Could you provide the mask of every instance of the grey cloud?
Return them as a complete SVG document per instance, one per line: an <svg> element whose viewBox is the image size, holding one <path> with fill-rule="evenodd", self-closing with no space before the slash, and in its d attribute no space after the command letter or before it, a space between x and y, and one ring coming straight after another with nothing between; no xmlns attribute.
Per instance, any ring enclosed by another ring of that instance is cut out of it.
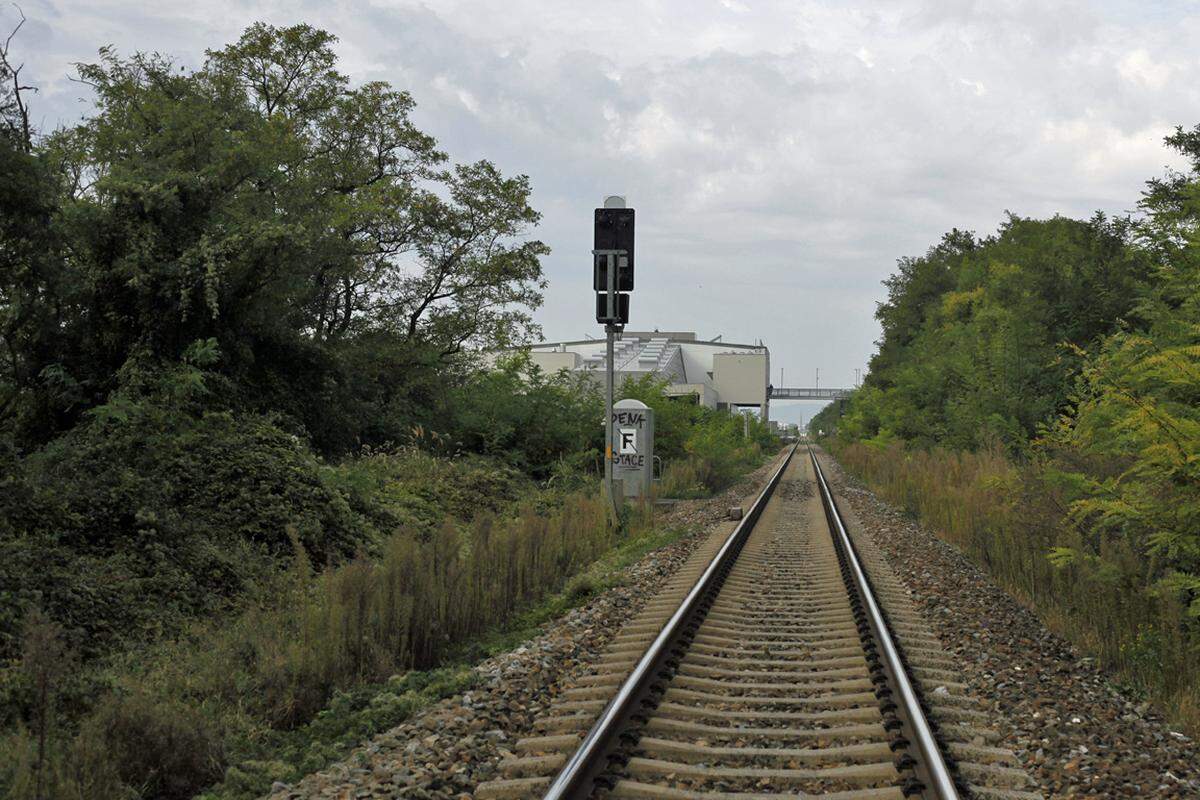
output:
<svg viewBox="0 0 1200 800"><path fill-rule="evenodd" d="M355 79L385 79L410 90L418 102L417 119L457 159L493 158L507 172L530 174L544 222L537 234L555 249L545 263L551 285L539 317L551 337L576 337L592 331L589 282L590 209L606 192L625 191L639 211L639 289L632 301L637 324L766 341L786 374L809 376L820 365L824 383L848 383L870 353L877 330L870 315L897 257L921 253L951 227L992 232L1006 209L1026 215L1119 213L1133 206L1143 182L1170 160L1159 139L1175 124L1196 124L1198 57L1189 44L1200 31L1200 17L1191 5L1161 6L1155 14L1141 4L912 0L850 8L839 2L810 0L729 4L683 0L637 3L444 0L422 4L313 4L301 12L305 20L338 33L345 66ZM156 47L193 62L257 18L286 25L297 15L270 3L215 2L158 7L152 17L116 0L104 5L44 1L25 12L41 25L37 71L58 76L110 40L122 50ZM66 117L79 91L56 80L46 106Z"/></svg>

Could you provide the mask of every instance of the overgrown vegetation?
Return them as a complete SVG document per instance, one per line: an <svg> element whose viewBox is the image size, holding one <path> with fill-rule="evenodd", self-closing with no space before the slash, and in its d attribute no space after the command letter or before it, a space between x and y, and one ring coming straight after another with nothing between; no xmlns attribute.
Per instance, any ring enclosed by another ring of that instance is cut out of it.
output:
<svg viewBox="0 0 1200 800"><path fill-rule="evenodd" d="M916 516L987 569L1001 584L1039 610L1049 625L1120 674L1122 684L1135 695L1154 699L1179 723L1195 731L1200 714L1200 691L1197 683L1195 618L1187 614L1186 597L1148 583L1151 566L1144 547L1121 537L1089 537L1084 528L1071 525L1063 513L1071 494L1056 486L1043 463L1016 462L996 448L975 452L940 449L907 450L898 442L882 448L860 443L839 445L838 460L892 502Z"/></svg>
<svg viewBox="0 0 1200 800"><path fill-rule="evenodd" d="M1189 171L1150 181L1133 220L1030 220L1010 217L997 235L982 240L955 230L922 258L902 260L878 313L884 334L864 387L846 401L828 408L811 423L850 468L971 553L1007 584L1041 608L1054 623L1194 731L1200 726L1200 394L1200 132L1178 130L1165 141L1189 161Z"/></svg>
<svg viewBox="0 0 1200 800"><path fill-rule="evenodd" d="M293 780L344 753L361 738L398 723L420 706L463 685L464 672L429 689L405 689L424 671L479 651L473 639L513 623L526 633L531 615L579 602L610 579L606 571L665 539L646 508L637 508L618 534L588 472L565 453L527 474L497 455L438 454L451 437L423 432L414 438L429 446L367 451L330 465L262 418L237 417L224 412L190 413L156 398L75 430L17 464L3 541L12 591L3 597L13 662L0 676L7 734L0 742L0 786L14 797L189 797L254 798L277 780ZM717 490L761 461L766 431L745 439L741 420L667 399L658 385L646 381L627 388L663 409L664 441L682 441L677 457L700 467L710 484L688 484L697 495ZM558 397L572 378L533 376L490 400L523 416L517 394L546 392ZM587 465L599 456L595 445L577 461ZM76 526L68 537L55 525L65 519ZM594 417L580 420L588 432L599 427ZM548 606L538 601L560 590L565 592ZM202 395L205 383L185 381Z"/></svg>
<svg viewBox="0 0 1200 800"><path fill-rule="evenodd" d="M11 694L31 707L34 730L12 736L8 782L0 769L0 785L21 786L22 775L41 774L49 781L44 796L70 796L72 779L65 778L84 752L102 752L113 766L110 775L86 774L89 781L109 780L98 796L116 796L134 787L147 797L188 797L224 777L228 796L244 796L237 787L262 793L274 779L300 777L296 770L319 767L327 736L332 714L320 715L340 693L382 687L350 721L358 726L396 721L415 708L419 697L406 697L404 673L437 667L452 649L507 620L513 613L562 588L567 579L611 549L618 539L599 496L569 495L549 513L526 507L514 516L477 515L469 525L443 524L426 542L401 529L383 541L379 559L360 557L316 575L298 538L291 569L270 579L259 599L233 617L196 623L183 637L109 658L99 679L112 684L104 700L85 714L74 737L50 736L51 749L33 743L41 737L46 699L38 687L57 681L17 680ZM62 640L61 632L36 622L23 661L38 676L44 637ZM281 762L281 744L296 748L297 737L288 733L306 726L308 745ZM642 513L622 536L634 540L648 532L649 517Z"/></svg>
<svg viewBox="0 0 1200 800"><path fill-rule="evenodd" d="M0 49L0 655L0 795L16 798L249 798L327 764L364 738L470 683L464 663L612 581L608 571L678 533L656 529L649 507L634 508L623 526L612 527L597 493L602 437L600 394L590 378L542 374L521 356L482 369L477 347L520 344L536 331L531 316L544 286L528 179L504 176L489 162L453 165L411 121L412 97L384 83L353 84L338 71L330 34L305 26L257 25L189 70L160 55L121 56L109 48L79 70L95 101L95 113L75 126L43 133L29 124L28 90ZM624 388L656 409L659 447L676 490L692 496L718 491L759 461L772 440L765 427L668 398L649 378Z"/></svg>
<svg viewBox="0 0 1200 800"><path fill-rule="evenodd" d="M652 408L655 416L655 454L664 460L660 492L664 497L683 498L708 497L727 488L741 475L761 464L765 452L778 442L766 424L753 415L745 417L705 408L697 404L667 397L663 391L665 385L648 376L639 380L625 382L621 393L623 397L640 400Z"/></svg>

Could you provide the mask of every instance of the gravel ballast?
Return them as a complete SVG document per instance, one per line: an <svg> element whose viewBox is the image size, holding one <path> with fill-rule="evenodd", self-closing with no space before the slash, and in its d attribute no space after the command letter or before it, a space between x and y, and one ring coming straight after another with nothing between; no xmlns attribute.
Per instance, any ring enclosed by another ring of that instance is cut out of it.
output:
<svg viewBox="0 0 1200 800"><path fill-rule="evenodd" d="M1046 797L1113 798L1200 798L1200 748L1186 736L1171 729L1150 705L1124 696L1100 669L1070 644L1047 629L1030 609L1024 607L958 550L875 495L829 460L822 461L844 514L874 540L948 652L958 655L963 679L974 694L989 701L996 716L994 725L1005 736L1000 745L1013 750Z"/></svg>

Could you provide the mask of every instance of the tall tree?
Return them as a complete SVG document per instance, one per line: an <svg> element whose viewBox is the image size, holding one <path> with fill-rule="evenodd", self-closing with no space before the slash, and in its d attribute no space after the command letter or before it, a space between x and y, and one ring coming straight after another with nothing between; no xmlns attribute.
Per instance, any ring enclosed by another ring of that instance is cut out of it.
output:
<svg viewBox="0 0 1200 800"><path fill-rule="evenodd" d="M889 296L876 310L883 334L863 391L856 394L839 426L843 433L856 437L893 436L921 444L942 443L969 449L998 438L1016 450L1025 447L1041 426L1068 405L1071 381L1082 365L1076 350L1113 331L1118 319L1133 312L1139 288L1149 276L1149 263L1143 252L1131 247L1130 221L1096 215L1090 220L1055 218L1037 221L1010 215L995 235L980 239L955 229L921 258L902 259L897 272L885 282Z"/></svg>
<svg viewBox="0 0 1200 800"><path fill-rule="evenodd" d="M506 177L490 162L450 166L432 138L412 124L413 97L380 81L355 86L337 69L333 35L304 25L282 28L252 25L235 44L208 52L203 66L192 72L159 55L120 56L104 48L98 62L79 66L80 78L95 91L96 113L83 123L37 140L31 157L53 177L48 232L58 244L55 269L2 288L10 405L41 409L22 437L36 443L39 431L60 429L108 396L129 372L176 360L196 341L215 340L239 402L296 416L329 450L352 445L364 432L346 413L347 405L388 404L423 382L413 371L444 366L472 343L521 341L535 330L529 311L541 302L543 244L527 236L540 217L529 205L531 187L526 176ZM56 318L38 334L9 335L21 310L35 303L54 309ZM363 370L364 347L386 361Z"/></svg>

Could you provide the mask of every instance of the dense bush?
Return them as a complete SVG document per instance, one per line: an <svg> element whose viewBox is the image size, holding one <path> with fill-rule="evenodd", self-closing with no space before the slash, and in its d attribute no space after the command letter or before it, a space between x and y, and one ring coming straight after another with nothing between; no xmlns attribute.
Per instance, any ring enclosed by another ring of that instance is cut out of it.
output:
<svg viewBox="0 0 1200 800"><path fill-rule="evenodd" d="M263 416L229 411L190 412L186 403L158 392L149 396L118 395L75 429L19 462L0 481L0 646L0 653L13 654L21 609L37 604L65 626L76 645L91 654L121 638L133 642L177 627L185 618L219 609L273 569L273 557L290 552L289 529L318 561L349 555L364 544L364 528L307 444ZM197 379L196 392L205 385L197 370L186 367L174 373Z"/></svg>
<svg viewBox="0 0 1200 800"><path fill-rule="evenodd" d="M548 376L530 362L527 355L517 354L501 360L495 368L474 372L448 394L439 430L443 432L444 448L486 454L502 460L539 479L570 473L595 472L602 442L603 399L596 384L589 376L562 371Z"/></svg>
<svg viewBox="0 0 1200 800"><path fill-rule="evenodd" d="M166 695L138 687L132 691L114 693L103 698L94 713L86 719L79 737L100 749L120 780L122 794L135 789L139 796L178 800L186 800L222 776L224 769L221 730L197 705L179 697ZM72 749L81 749L77 740Z"/></svg>
<svg viewBox="0 0 1200 800"><path fill-rule="evenodd" d="M425 542L402 530L383 542L379 559L358 558L315 576L305 548L297 541L292 569L274 579L263 600L230 619L195 627L182 639L108 660L107 674L114 687L84 717L73 736L66 727L51 732L46 749L37 745L37 736L21 727L0 745L0 789L15 797L33 797L29 777L37 773L50 783L44 797L71 797L76 785L106 785L142 797L184 798L224 776L261 794L266 787L248 777L258 747L251 743L309 722L340 692L382 682L405 670L430 668L465 640L505 621L517 610L564 587L568 579L612 547L618 534L608 523L606 503L593 495L570 495L550 514L527 508L514 516L480 515L463 527L447 523ZM73 758L96 750L107 756L68 780ZM649 518L636 514L626 537L642 536ZM412 700L396 700L411 711ZM376 703L388 704L385 692Z"/></svg>
<svg viewBox="0 0 1200 800"><path fill-rule="evenodd" d="M402 528L421 540L429 538L447 519L469 520L480 512L497 512L528 498L534 490L535 482L526 474L505 462L470 453L451 458L434 455L413 445L385 450L364 449L359 455L324 469L328 484L343 493L350 507L370 530L369 540L376 541Z"/></svg>
<svg viewBox="0 0 1200 800"><path fill-rule="evenodd" d="M660 490L663 497L692 498L708 497L729 487L741 475L759 465L763 461L764 447L759 439L743 437L742 428L743 420L722 414L713 416L708 424L697 427L687 439L685 445L685 457L672 460L664 467ZM748 420L750 424L765 432L765 427L755 420Z"/></svg>

